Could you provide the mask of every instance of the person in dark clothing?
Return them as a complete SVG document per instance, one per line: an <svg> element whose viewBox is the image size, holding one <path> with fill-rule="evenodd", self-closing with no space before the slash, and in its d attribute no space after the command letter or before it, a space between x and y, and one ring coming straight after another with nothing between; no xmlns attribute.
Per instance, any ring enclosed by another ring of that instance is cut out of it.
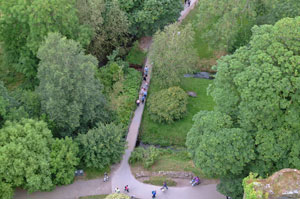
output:
<svg viewBox="0 0 300 199"><path fill-rule="evenodd" d="M165 181L163 184L163 188L168 189L167 183Z"/></svg>
<svg viewBox="0 0 300 199"><path fill-rule="evenodd" d="M187 0L188 4L188 8L190 6L191 2L191 0Z"/></svg>
<svg viewBox="0 0 300 199"><path fill-rule="evenodd" d="M156 190L152 191L152 198L155 198L156 196L156 191L154 191Z"/></svg>
<svg viewBox="0 0 300 199"><path fill-rule="evenodd" d="M124 189L126 191L129 193L129 186L127 184Z"/></svg>

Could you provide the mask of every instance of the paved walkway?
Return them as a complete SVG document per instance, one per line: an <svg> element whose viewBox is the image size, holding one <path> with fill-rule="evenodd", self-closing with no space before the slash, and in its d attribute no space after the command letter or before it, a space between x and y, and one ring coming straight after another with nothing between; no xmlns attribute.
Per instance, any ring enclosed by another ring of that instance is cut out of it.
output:
<svg viewBox="0 0 300 199"><path fill-rule="evenodd" d="M19 199L76 199L81 196L95 195L100 194L110 194L115 187L119 187L122 192L125 185L129 185L130 191L130 195L133 195L138 198L143 199L151 198L152 189L157 191L157 199L223 199L225 197L216 191L216 184L206 185L201 185L194 187L169 188L169 190L164 193L160 192L160 187L141 183L135 179L131 172L128 160L132 151L134 150L144 109L144 104L141 104L135 111L127 136L128 148L125 153L122 161L111 175L111 178L109 182L104 183L102 179L89 180L87 181L81 180L77 181L70 185L56 187L56 189L50 192L36 192L32 194L27 194L27 192L19 189L17 190L14 198ZM198 0L191 0L191 6L184 9L181 13L179 20L181 22L188 13L194 7ZM147 80L150 84L150 79L152 66L149 59L147 57L146 64L149 69L149 74ZM150 45L146 45L149 49ZM145 82L143 81L142 87Z"/></svg>

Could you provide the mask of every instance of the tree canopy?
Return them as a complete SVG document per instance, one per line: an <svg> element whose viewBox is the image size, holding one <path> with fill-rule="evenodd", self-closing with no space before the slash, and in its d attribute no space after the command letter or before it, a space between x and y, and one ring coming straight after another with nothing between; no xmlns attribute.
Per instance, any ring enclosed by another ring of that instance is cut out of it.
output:
<svg viewBox="0 0 300 199"><path fill-rule="evenodd" d="M36 57L37 51L40 45L49 32L59 31L59 32L68 38L80 41L82 45L86 45L90 42L91 31L84 26L80 25L76 12L75 4L75 0L34 0L28 1L10 0L12 1L0 0L1 7L0 28L0 39L4 43L0 45L4 50L6 59L10 65L14 67L17 71L23 73L28 78L33 78L36 76L38 60Z"/></svg>
<svg viewBox="0 0 300 199"><path fill-rule="evenodd" d="M125 11L131 25L130 28L131 34L139 36L150 35L154 33L158 30L163 28L163 27L176 21L180 15L180 11L184 8L181 0L143 0L139 1L135 0L118 0L120 4L121 9Z"/></svg>
<svg viewBox="0 0 300 199"><path fill-rule="evenodd" d="M159 31L154 35L153 39L153 43L150 50L150 57L153 64L153 78L158 84L162 88L167 88L173 86L178 85L183 74L189 72L195 66L196 62L196 53L193 47L194 33L191 26L189 24L183 28L180 27L178 23L176 23L165 27L164 31Z"/></svg>
<svg viewBox="0 0 300 199"><path fill-rule="evenodd" d="M68 138L65 140L53 140L51 132L47 127L45 122L28 119L24 119L19 122L13 122L7 121L2 129L0 129L0 183L1 181L0 189L1 189L0 193L6 196L11 195L13 191L12 188L19 187L24 188L30 192L41 190L50 190L57 184L65 184L69 183L73 180L74 176L75 167L78 163L78 159L76 158L78 150L77 146Z"/></svg>
<svg viewBox="0 0 300 199"><path fill-rule="evenodd" d="M91 129L85 134L80 134L76 139L81 149L81 157L85 166L89 168L95 168L102 169L110 165L119 161L120 160L125 148L125 141L123 137L123 130L120 126L113 124L115 123L105 124L99 123L97 128Z"/></svg>
<svg viewBox="0 0 300 199"><path fill-rule="evenodd" d="M40 84L37 90L41 99L41 105L42 111L46 113L50 119L54 121L58 129L60 135L72 135L72 132L80 127L82 131L87 131L88 127L91 127L99 121L108 121L109 117L108 115L107 104L105 97L102 93L102 86L98 79L95 78L95 74L97 63L97 59L90 55L85 55L83 50L79 43L61 36L59 33L50 33L46 40L40 48L37 55L40 60L38 74Z"/></svg>
<svg viewBox="0 0 300 199"><path fill-rule="evenodd" d="M300 47L300 17L282 19L274 25L253 26L253 34L248 46L242 47L232 55L225 56L218 61L218 71L214 83L209 90L216 103L215 111L203 113L194 118L195 123L188 136L187 143L195 162L202 166L204 173L228 180L247 176L251 170L263 177L282 168L299 168L299 155L297 146L300 140L299 131L300 95L298 91L300 87L299 67L300 59L299 51ZM227 125L221 126L216 122L212 124L219 126L217 131L211 131L211 125L205 122L212 114L218 122L220 117L214 114L222 114L231 120L230 129ZM210 157L211 164L208 171L205 161L205 156ZM230 163L224 154L231 152L236 162L229 157ZM223 172L227 165L234 163L230 167L231 173ZM224 146L211 147L216 143L224 143ZM224 194L231 194L223 189Z"/></svg>

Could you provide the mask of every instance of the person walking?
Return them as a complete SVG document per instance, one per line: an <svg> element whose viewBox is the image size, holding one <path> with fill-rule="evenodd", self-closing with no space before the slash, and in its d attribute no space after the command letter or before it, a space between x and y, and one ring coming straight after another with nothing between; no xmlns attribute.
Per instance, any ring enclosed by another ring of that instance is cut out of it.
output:
<svg viewBox="0 0 300 199"><path fill-rule="evenodd" d="M138 107L140 105L140 101L141 100L137 99L136 104Z"/></svg>
<svg viewBox="0 0 300 199"><path fill-rule="evenodd" d="M129 186L127 185L124 187L124 191L128 192L129 194Z"/></svg>
<svg viewBox="0 0 300 199"><path fill-rule="evenodd" d="M117 186L115 189L115 193L120 193L120 190Z"/></svg>
<svg viewBox="0 0 300 199"><path fill-rule="evenodd" d="M191 2L191 0L187 0L188 2L188 8L190 6Z"/></svg>
<svg viewBox="0 0 300 199"><path fill-rule="evenodd" d="M144 69L144 73L147 78L148 75L148 69L147 64Z"/></svg>
<svg viewBox="0 0 300 199"><path fill-rule="evenodd" d="M168 187L166 181L164 181L163 184L163 188L164 188L168 190Z"/></svg>
<svg viewBox="0 0 300 199"><path fill-rule="evenodd" d="M152 198L155 198L156 196L156 190L152 191Z"/></svg>

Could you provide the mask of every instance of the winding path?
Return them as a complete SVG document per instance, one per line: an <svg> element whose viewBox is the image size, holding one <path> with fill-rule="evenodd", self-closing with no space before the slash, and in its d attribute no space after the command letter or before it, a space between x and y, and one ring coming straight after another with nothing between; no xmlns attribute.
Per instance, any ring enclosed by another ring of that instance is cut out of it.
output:
<svg viewBox="0 0 300 199"><path fill-rule="evenodd" d="M79 180L70 185L56 187L56 189L50 192L36 192L29 195L25 190L17 189L14 198L19 199L76 199L81 196L95 195L100 194L109 194L113 191L115 187L119 187L122 191L125 185L129 185L131 197L133 195L137 198L144 199L151 198L152 189L157 191L157 199L223 199L225 197L216 191L216 184L204 185L193 187L168 188L170 189L164 193L160 192L160 187L146 184L144 184L135 179L131 172L128 162L131 153L135 147L144 108L144 104L141 104L135 111L134 116L130 125L127 137L128 147L123 157L121 164L117 165L112 174L109 182L104 183L102 179L86 180ZM193 9L198 0L191 0L191 6L184 9L181 13L181 17L177 21L181 22L192 8ZM149 74L147 80L150 84L150 79L152 66L149 59L147 57L146 64L149 69ZM148 49L151 44L151 40L147 46Z"/></svg>

